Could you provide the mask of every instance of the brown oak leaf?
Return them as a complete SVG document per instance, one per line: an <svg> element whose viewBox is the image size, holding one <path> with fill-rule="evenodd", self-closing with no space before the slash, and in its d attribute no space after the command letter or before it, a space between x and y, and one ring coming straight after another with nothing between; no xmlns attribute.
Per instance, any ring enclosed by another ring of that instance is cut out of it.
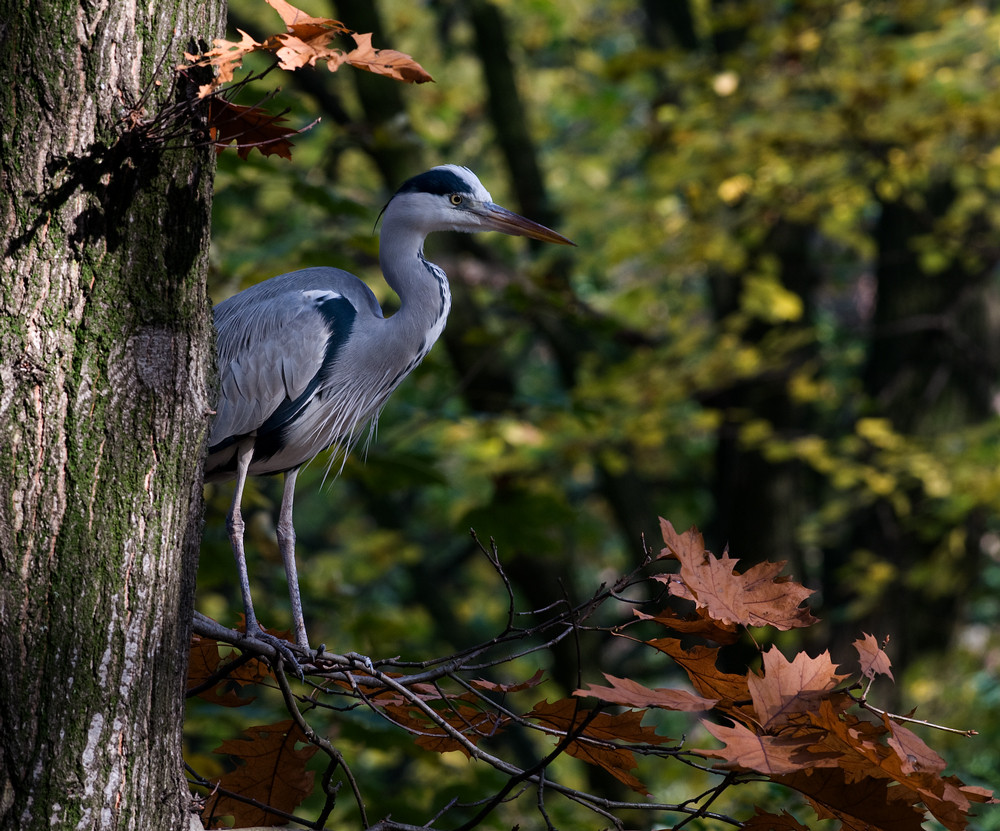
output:
<svg viewBox="0 0 1000 831"><path fill-rule="evenodd" d="M425 83L433 80L431 76L415 61L408 55L398 51L389 49L375 49L371 43L372 35L353 33L352 36L356 43L356 48L345 55L344 61L352 66L402 81L414 83Z"/></svg>
<svg viewBox="0 0 1000 831"><path fill-rule="evenodd" d="M245 31L237 29L242 39L238 41L231 41L224 39L214 39L213 48L201 55L185 53L185 59L191 63L177 67L180 71L195 66L215 66L218 72L211 82L199 87L199 98L204 98L220 87L232 81L236 70L241 67L244 57L249 53L263 48L263 44L259 43Z"/></svg>
<svg viewBox="0 0 1000 831"><path fill-rule="evenodd" d="M747 681L760 726L767 731L780 726L787 721L789 715L811 710L816 707L818 699L827 697L847 675L838 675L827 651L815 658L811 658L805 653L798 653L790 663L776 647L772 646L763 656L763 677L750 671Z"/></svg>
<svg viewBox="0 0 1000 831"><path fill-rule="evenodd" d="M885 718L879 724L865 721L844 710L846 703L826 700L809 716L810 722L825 729L827 733L820 745L840 753L838 765L852 784L872 779L897 783L890 792L893 798L915 806L921 803L950 831L963 831L967 826L970 804L979 794L971 793L957 778L940 776L943 761L909 730Z"/></svg>
<svg viewBox="0 0 1000 831"><path fill-rule="evenodd" d="M855 831L922 831L924 814L922 809L902 799L895 798L890 780L867 778L856 780L839 767L819 770L804 770L776 776L774 780L804 794L820 819L839 819L844 830Z"/></svg>
<svg viewBox="0 0 1000 831"><path fill-rule="evenodd" d="M703 698L684 690L664 688L651 689L630 679L617 677L606 673L602 673L611 685L607 687L588 684L588 689L575 690L574 695L584 697L595 697L606 702L634 708L659 708L678 711L694 712L710 710L717 703L716 699Z"/></svg>
<svg viewBox="0 0 1000 831"><path fill-rule="evenodd" d="M724 623L736 623L748 626L770 626L784 630L812 625L816 620L802 603L815 592L781 575L785 563L762 562L741 573L733 571L739 560L728 556L716 557L705 549L702 535L694 529L678 535L669 521L661 518L661 527L666 547L659 558L676 558L680 563L680 575L667 575L657 578L666 583L671 594L694 600L698 607L706 609L712 617Z"/></svg>
<svg viewBox="0 0 1000 831"><path fill-rule="evenodd" d="M385 707L385 712L414 735L414 742L422 748L440 753L459 751L469 757L471 753L467 746L430 719L428 715L420 711L397 707ZM477 745L483 740L500 733L510 721L509 717L497 713L485 712L474 706L453 703L451 707L438 710L438 716L473 745Z"/></svg>
<svg viewBox="0 0 1000 831"><path fill-rule="evenodd" d="M773 776L836 763L838 753L814 749L822 735L819 731L801 731L788 735L767 735L735 722L730 726L702 720L703 725L715 738L724 743L725 747L718 749L698 749L691 752L708 757L723 759L728 765L746 769Z"/></svg>
<svg viewBox="0 0 1000 831"><path fill-rule="evenodd" d="M290 719L271 725L249 727L243 731L244 738L227 740L213 752L231 756L239 762L236 769L223 775L218 781L220 787L284 812L292 812L312 791L314 773L304 767L319 748L310 744L296 723ZM234 815L238 827L284 824L285 819L264 809L226 795L217 791L208 800L202 813L206 819L216 816Z"/></svg>
<svg viewBox="0 0 1000 831"><path fill-rule="evenodd" d="M525 681L508 684L495 683L484 679L474 679L470 683L477 688L482 690L506 693L522 691L536 686L542 682L544 674L544 670L540 669L535 672L533 676Z"/></svg>
<svg viewBox="0 0 1000 831"><path fill-rule="evenodd" d="M649 645L666 654L684 669L696 691L702 696L729 703L737 701L750 700L749 690L745 676L722 672L717 668L716 663L719 652L718 648L695 646L686 650L679 639L669 638L647 640Z"/></svg>
<svg viewBox="0 0 1000 831"><path fill-rule="evenodd" d="M242 687L253 685L273 676L266 664L258 659L252 659L233 668L210 687L198 693L199 697L216 704L228 707L242 707L255 701L255 696L242 696L238 693ZM220 653L220 643L216 640L192 634L189 656L187 683L188 691L201 687L226 668L231 659L224 661Z"/></svg>
<svg viewBox="0 0 1000 831"><path fill-rule="evenodd" d="M586 722L580 737L569 742L565 750L567 754L588 763L602 768L624 784L639 793L649 795L649 790L630 772L637 764L634 753L626 748L617 745L621 742L640 744L663 744L672 740L658 735L653 728L641 726L642 712L630 711L617 715L600 713L588 721L591 713L580 707L579 701L563 699L552 703L542 700L525 716L564 735L576 731Z"/></svg>
<svg viewBox="0 0 1000 831"><path fill-rule="evenodd" d="M344 33L349 31L343 24L338 21L326 18L316 18L293 6L285 0L265 0L277 12L285 24L288 31L303 39L309 39L332 29Z"/></svg>
<svg viewBox="0 0 1000 831"><path fill-rule="evenodd" d="M908 774L919 772L929 772L940 773L947 766L945 760L934 751L918 736L912 731L883 714L882 719L884 725L890 734L887 740L887 745L893 749L900 760L902 772Z"/></svg>
<svg viewBox="0 0 1000 831"><path fill-rule="evenodd" d="M210 100L208 121L210 138L218 153L231 143L235 143L240 158L246 159L253 149L258 149L264 156L275 155L291 160L292 142L288 139L299 131L283 126L285 119L255 107L236 105L217 97Z"/></svg>
<svg viewBox="0 0 1000 831"><path fill-rule="evenodd" d="M734 623L723 623L712 618L704 608L696 608L694 614L687 616L681 616L672 609L666 608L655 615L646 614L638 610L633 610L634 615L641 620L657 623L665 627L684 634L700 636L716 643L725 645L734 643L741 637L737 627Z"/></svg>
<svg viewBox="0 0 1000 831"><path fill-rule="evenodd" d="M432 684L416 684L409 688L411 693L417 693L418 699L434 708L433 715L417 705L408 697L395 693L372 698L372 703L394 722L412 734L417 745L426 749L441 753L459 751L471 757L469 747L453 734L458 733L469 743L473 745L502 731L512 721L508 715L483 709L476 693L466 692L460 695L445 694Z"/></svg>
<svg viewBox="0 0 1000 831"><path fill-rule="evenodd" d="M782 810L781 814L774 814L763 810L755 805L755 815L742 824L743 831L811 831L808 827L802 824L794 817L786 811Z"/></svg>
<svg viewBox="0 0 1000 831"><path fill-rule="evenodd" d="M276 38L282 45L274 50L281 69L292 71L308 66L314 66L318 60L327 60L329 71L335 71L343 61L343 53L336 49L332 49L327 46L334 35L325 33L307 40L292 34L277 34Z"/></svg>
<svg viewBox="0 0 1000 831"><path fill-rule="evenodd" d="M841 756L839 766L856 778L872 776L891 778L904 778L899 757L884 743L888 733L883 724L864 720L847 710L853 702L840 698L829 698L822 701L807 714L810 725L821 728L825 733L822 743L824 747L838 752Z"/></svg>
<svg viewBox="0 0 1000 831"><path fill-rule="evenodd" d="M882 647L873 635L865 633L863 638L856 640L853 645L858 654L862 674L870 679L874 679L877 675L885 675L894 680L891 668L891 662Z"/></svg>

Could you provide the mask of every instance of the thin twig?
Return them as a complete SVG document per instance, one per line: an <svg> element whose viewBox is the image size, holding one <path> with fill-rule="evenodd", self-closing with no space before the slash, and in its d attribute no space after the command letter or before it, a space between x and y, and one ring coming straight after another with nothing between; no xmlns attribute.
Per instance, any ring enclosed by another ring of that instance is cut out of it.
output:
<svg viewBox="0 0 1000 831"><path fill-rule="evenodd" d="M491 536L489 550L480 540L475 530L470 528L470 533L473 540L489 561L501 579L508 596L508 612L505 633L514 629L515 612L516 608L515 596L511 582L500 562L498 547L495 539Z"/></svg>
<svg viewBox="0 0 1000 831"><path fill-rule="evenodd" d="M332 761L341 768L354 797L359 813L363 827L368 828L370 824L368 820L364 800L357 782L350 767L340 752L327 740L316 733L302 715L297 705L283 668L280 663L275 666L275 673L285 704L286 709L307 739L312 744L325 752Z"/></svg>
<svg viewBox="0 0 1000 831"><path fill-rule="evenodd" d="M887 717L895 721L914 724L944 732L969 737L973 737L979 735L978 731L971 729L952 728L925 720L894 714L876 707L868 702L863 696L859 697L849 693L850 697L861 707L881 717Z"/></svg>

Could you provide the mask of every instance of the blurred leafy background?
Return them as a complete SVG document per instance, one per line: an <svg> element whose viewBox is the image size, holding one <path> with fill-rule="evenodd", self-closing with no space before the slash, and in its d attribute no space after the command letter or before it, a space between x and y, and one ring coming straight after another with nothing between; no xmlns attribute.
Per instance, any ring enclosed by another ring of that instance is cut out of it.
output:
<svg viewBox="0 0 1000 831"><path fill-rule="evenodd" d="M238 100L252 104L279 83L275 102L296 124L321 123L296 139L293 161L223 152L217 182L211 291L215 300L276 274L311 265L335 265L365 277L389 310L396 301L378 275L375 217L397 185L430 166L448 161L471 166L499 203L563 232L580 246L570 252L503 237L432 236L426 251L450 276L455 304L442 342L392 398L367 453L357 452L337 479L318 459L299 478L296 512L302 588L311 636L335 650L426 659L490 637L503 622L507 596L467 531L494 538L525 608L541 607L567 594L577 599L642 560L644 541L656 548L658 515L704 530L709 547L744 560L788 560L791 574L814 589L820 625L783 644L850 661L849 644L864 631L888 637L899 685L882 691L883 703L982 734L976 739L924 734L968 783L1000 786L1000 422L996 414L1000 331L1000 14L996 3L944 0L754 2L750 0L431 0L299 1L305 11L375 35L374 45L411 53L436 79L414 88L352 70L276 73ZM360 718L332 719L330 730L359 751L360 776L385 777L383 814L423 822L440 794L481 795L485 773L461 759L439 758ZM272 528L281 489L278 480L252 482L247 498L250 569L264 625L289 625L284 579ZM232 485L211 486L199 579L199 609L232 626L241 607L224 522ZM236 712L191 705L189 750L203 768L221 764L209 751L240 726L269 719L267 696ZM621 642L595 646L581 655L583 680L599 680L599 670L656 679L666 668L635 666ZM260 0L231 0L231 24L260 38L282 27L277 15ZM554 695L574 688L578 661L572 650L554 653L548 670ZM661 782L656 797L682 799L705 785L680 772ZM1000 829L999 812L984 809L973 828ZM512 806L496 827L528 821Z"/></svg>

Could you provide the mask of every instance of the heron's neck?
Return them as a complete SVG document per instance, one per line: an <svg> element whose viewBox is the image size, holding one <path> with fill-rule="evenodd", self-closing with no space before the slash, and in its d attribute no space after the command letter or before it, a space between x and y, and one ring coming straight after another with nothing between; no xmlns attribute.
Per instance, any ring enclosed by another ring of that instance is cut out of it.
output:
<svg viewBox="0 0 1000 831"><path fill-rule="evenodd" d="M412 335L422 357L438 338L443 330L451 304L451 293L445 273L441 268L423 258L424 233L405 227L390 228L387 222L382 234L380 244L380 263L385 280L400 298L400 309L390 320L400 333Z"/></svg>

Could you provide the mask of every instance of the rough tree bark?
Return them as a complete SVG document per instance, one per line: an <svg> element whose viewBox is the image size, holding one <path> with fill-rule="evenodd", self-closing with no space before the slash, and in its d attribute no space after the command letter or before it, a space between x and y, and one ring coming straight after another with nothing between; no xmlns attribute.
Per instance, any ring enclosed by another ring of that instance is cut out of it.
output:
<svg viewBox="0 0 1000 831"><path fill-rule="evenodd" d="M174 149L144 130L179 93L170 90L173 71L184 51L219 34L225 0L167 0L146 4L61 0L0 0L0 385L0 747L0 829L177 829L188 826L181 748L182 695L201 514L200 464L210 402L207 393L212 343L205 279L214 159L209 147Z"/></svg>

